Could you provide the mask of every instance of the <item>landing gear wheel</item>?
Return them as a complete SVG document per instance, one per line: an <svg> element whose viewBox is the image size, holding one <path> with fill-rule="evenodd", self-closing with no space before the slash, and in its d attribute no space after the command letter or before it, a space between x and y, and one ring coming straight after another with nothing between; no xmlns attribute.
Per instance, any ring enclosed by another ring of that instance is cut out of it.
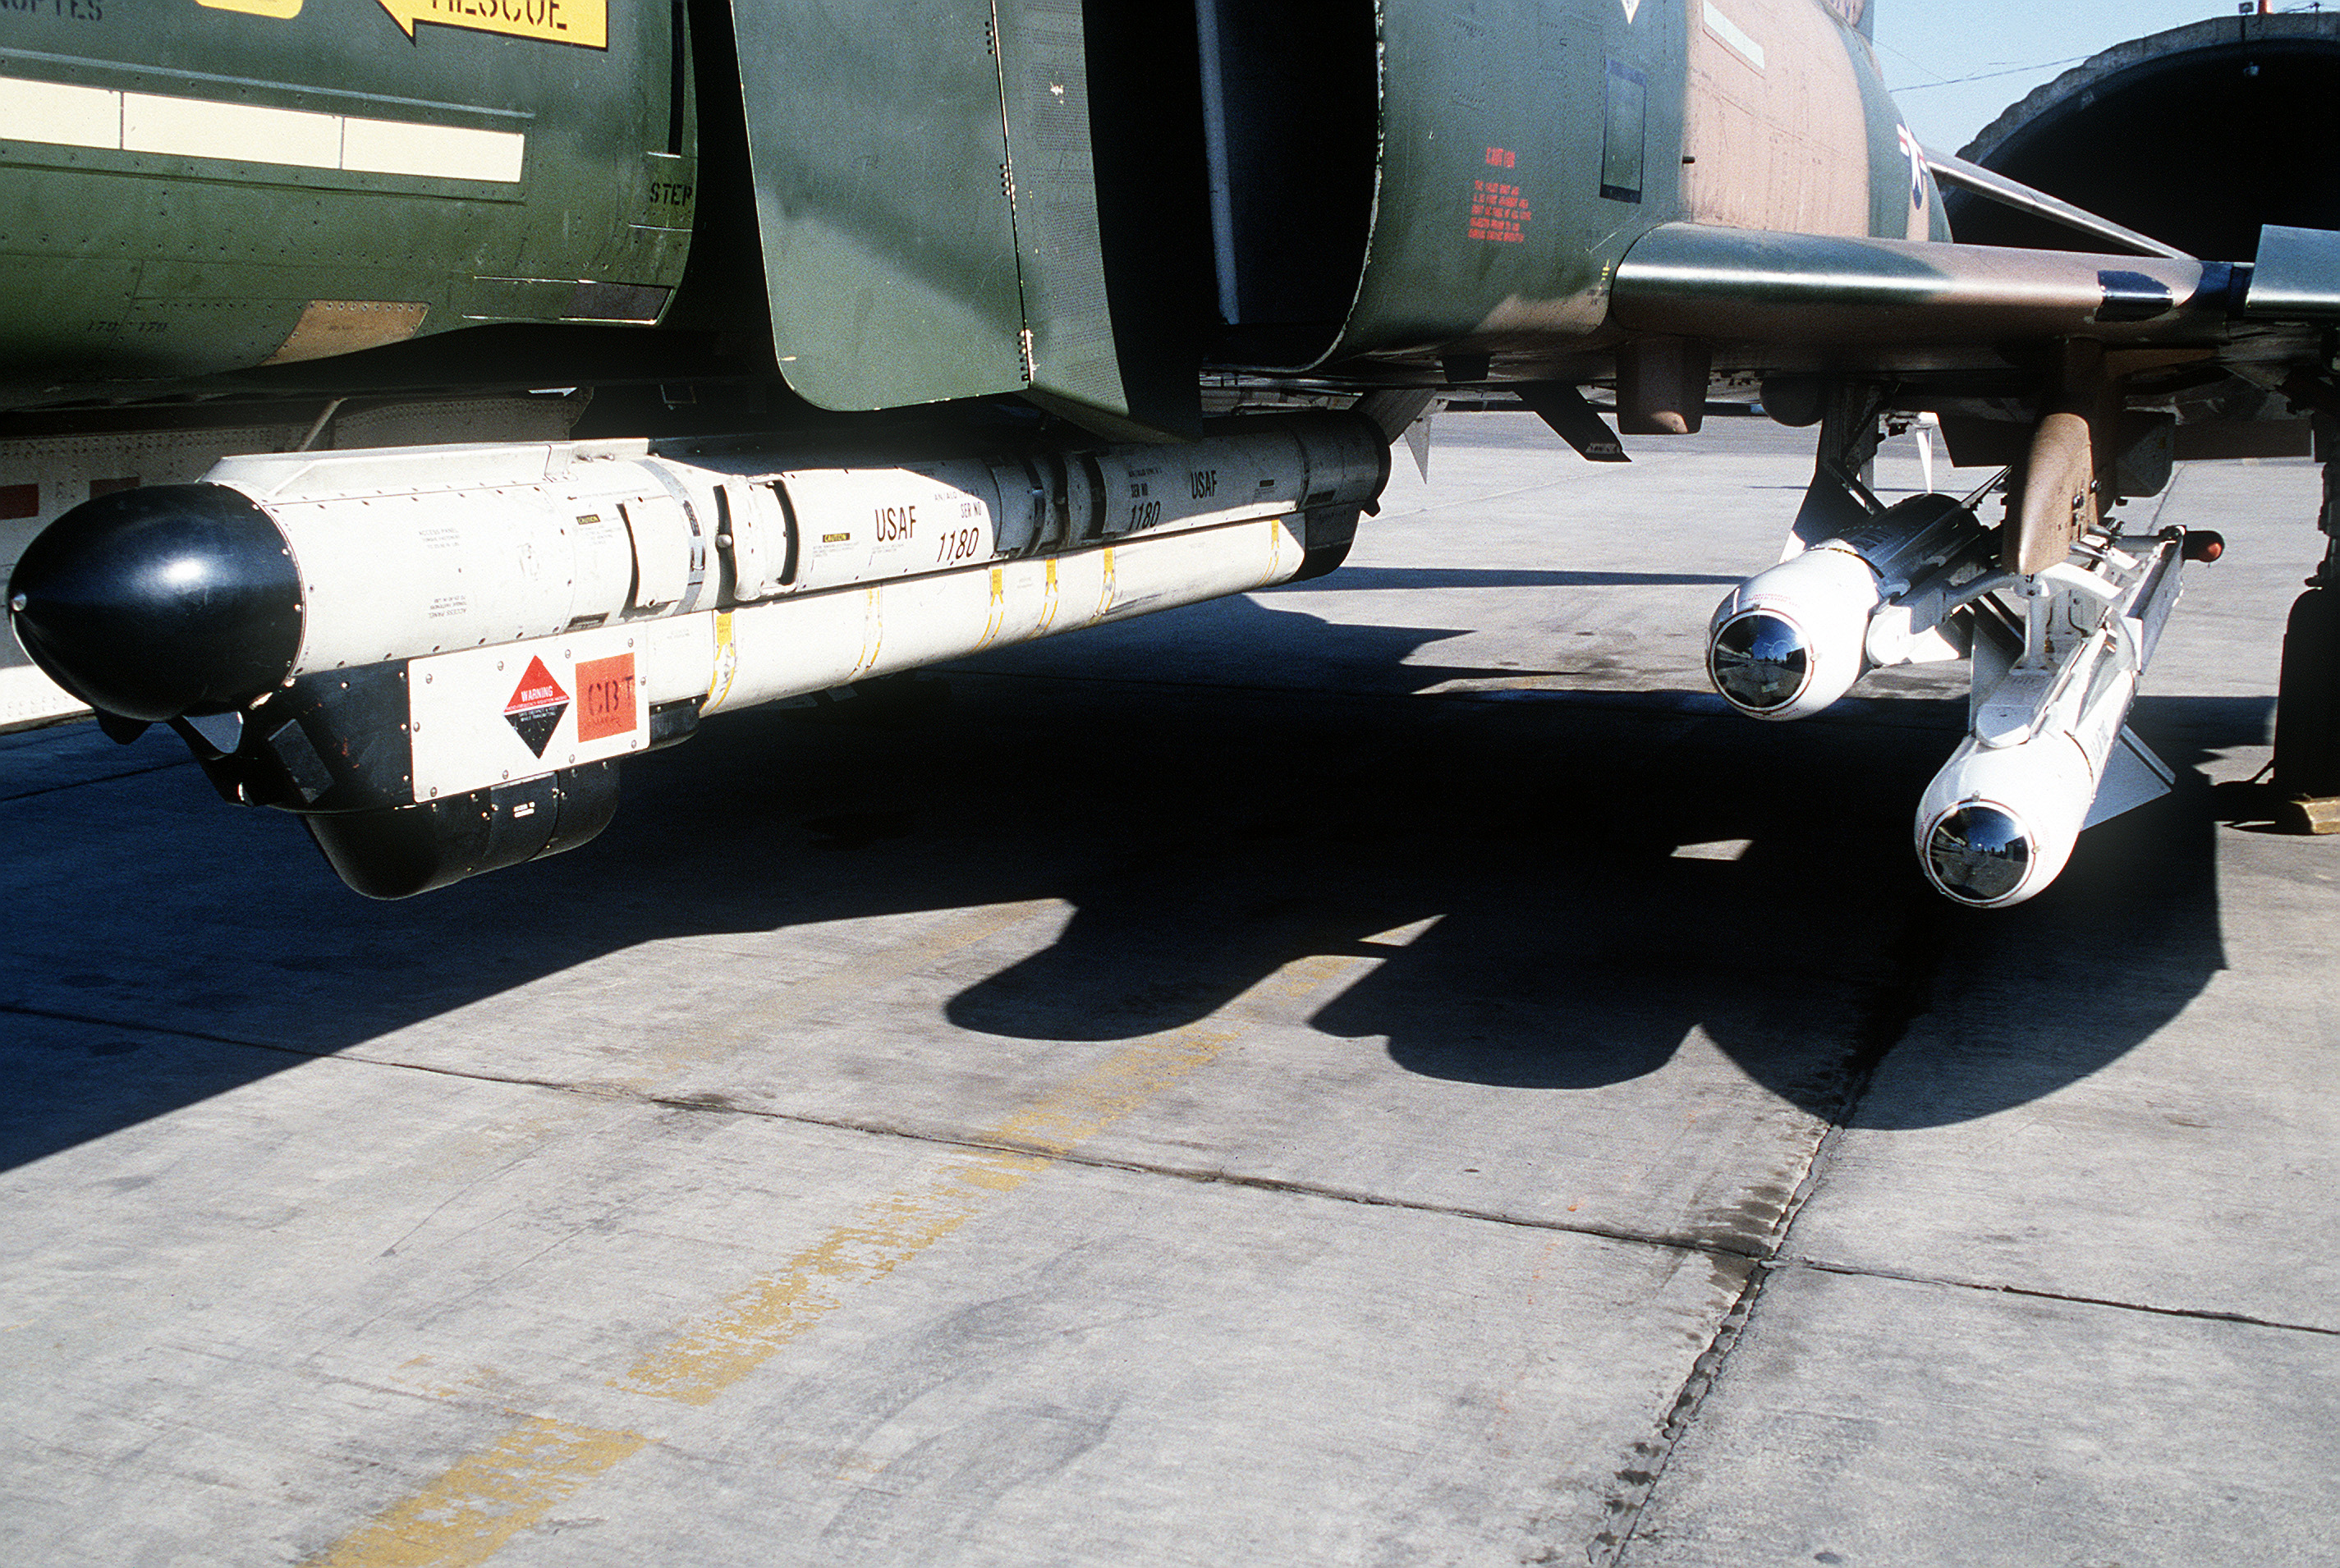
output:
<svg viewBox="0 0 2340 1568"><path fill-rule="evenodd" d="M2340 590L2313 586L2295 600L2286 624L2279 684L2271 790L2284 805L2275 815L2277 825L2290 831L2318 834L2340 832Z"/></svg>

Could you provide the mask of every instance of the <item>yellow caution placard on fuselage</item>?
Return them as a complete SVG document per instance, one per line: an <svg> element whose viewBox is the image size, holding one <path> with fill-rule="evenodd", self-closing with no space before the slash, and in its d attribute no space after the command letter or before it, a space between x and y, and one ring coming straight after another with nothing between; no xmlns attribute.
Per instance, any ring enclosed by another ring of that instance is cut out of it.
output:
<svg viewBox="0 0 2340 1568"><path fill-rule="evenodd" d="M378 0L408 37L414 37L418 25L431 24L595 49L607 49L608 0Z"/></svg>

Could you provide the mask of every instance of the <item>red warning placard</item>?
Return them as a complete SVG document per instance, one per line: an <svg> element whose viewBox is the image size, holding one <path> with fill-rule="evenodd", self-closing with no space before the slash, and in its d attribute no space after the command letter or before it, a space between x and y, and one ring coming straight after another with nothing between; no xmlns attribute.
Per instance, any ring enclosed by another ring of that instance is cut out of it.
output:
<svg viewBox="0 0 2340 1568"><path fill-rule="evenodd" d="M590 741L630 732L637 729L634 656L631 652L576 664L575 670L580 713L577 735L580 741Z"/></svg>
<svg viewBox="0 0 2340 1568"><path fill-rule="evenodd" d="M569 704L569 696L539 658L532 658L526 672L504 709L504 718L534 755L541 758Z"/></svg>

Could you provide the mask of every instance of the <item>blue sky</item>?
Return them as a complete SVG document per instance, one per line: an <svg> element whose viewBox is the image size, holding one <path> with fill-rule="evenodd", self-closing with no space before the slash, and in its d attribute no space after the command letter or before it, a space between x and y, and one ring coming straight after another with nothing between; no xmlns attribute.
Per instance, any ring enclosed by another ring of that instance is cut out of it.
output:
<svg viewBox="0 0 2340 1568"><path fill-rule="evenodd" d="M1937 150L1954 153L2009 104L2083 58L2117 43L2215 16L2235 16L2236 1L2190 0L1875 0L1875 40L1887 81L1918 139ZM2297 0L2278 0L2277 11L2310 8Z"/></svg>

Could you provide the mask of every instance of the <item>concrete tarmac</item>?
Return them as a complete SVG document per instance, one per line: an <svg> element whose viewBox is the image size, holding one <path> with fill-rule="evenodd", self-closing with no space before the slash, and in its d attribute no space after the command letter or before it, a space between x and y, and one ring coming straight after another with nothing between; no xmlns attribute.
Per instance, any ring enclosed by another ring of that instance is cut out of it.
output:
<svg viewBox="0 0 2340 1568"><path fill-rule="evenodd" d="M348 894L287 818L224 807L166 736L117 749L84 725L0 739L8 933L1 960L0 1535L17 1563L600 1564L2061 1564L2329 1563L2340 1503L2340 1309L2334 1258L2340 847L2218 823L2207 788L2266 762L2283 613L2319 550L2307 462L2193 464L2142 511L2226 533L2226 560L2194 572L2132 722L2179 771L2172 796L2089 833L2057 886L2016 911L1962 911L1929 892L1910 857L1910 814L1963 723L1962 668L1882 673L1819 719L1763 727L1724 713L1700 673L1705 618L1730 582L1771 561L1810 467L1809 435L1733 420L1617 466L1583 464L1524 416L1447 414L1424 484L1406 458L1349 565L1330 579L1003 652L874 698L713 719L690 744L630 765L616 825L580 851L393 906ZM1882 477L1916 481L1906 442Z"/></svg>

